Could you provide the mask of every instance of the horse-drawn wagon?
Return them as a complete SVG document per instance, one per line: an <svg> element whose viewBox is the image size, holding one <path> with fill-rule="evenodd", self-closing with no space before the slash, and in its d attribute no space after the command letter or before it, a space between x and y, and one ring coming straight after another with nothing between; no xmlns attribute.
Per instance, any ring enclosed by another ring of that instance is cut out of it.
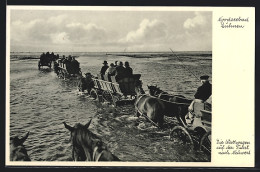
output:
<svg viewBox="0 0 260 172"><path fill-rule="evenodd" d="M54 70L56 74L57 74L59 78L65 79L70 78L70 79L73 78L77 78L82 76L81 70L79 66L79 63L76 61L68 61L65 63L64 63L59 59L57 63L55 60L54 65Z"/></svg>
<svg viewBox="0 0 260 172"><path fill-rule="evenodd" d="M149 91L150 95L155 97L164 103L165 107L165 115L168 116L176 117L179 122L179 125L173 128L170 133L170 139L175 140L177 139L179 143L188 144L191 149L194 149L196 144L199 150L205 151L210 154L211 150L211 104L204 102L206 103L195 102L193 105L193 112L189 112L188 109L192 101L180 95L173 95L168 93L161 90L156 86L148 86ZM188 113L193 113L194 118L191 124L186 124L186 118Z"/></svg>
<svg viewBox="0 0 260 172"><path fill-rule="evenodd" d="M47 57L41 56L39 61L38 62L38 69L40 69L44 66L49 66L47 67L51 68L52 60L51 58Z"/></svg>
<svg viewBox="0 0 260 172"><path fill-rule="evenodd" d="M100 102L108 102L114 106L118 105L119 102L130 103L134 103L135 98L136 96L135 89L135 85L136 81L139 81L141 76L140 74L132 74L134 75L128 77L124 77L120 79L116 79L116 77L114 76L103 75L103 77L102 78L100 74L96 77L92 77L93 84L89 84L91 85L89 86L93 88L88 88L88 91L91 97L99 101ZM79 84L79 89L80 91L84 91L83 86L85 85Z"/></svg>
<svg viewBox="0 0 260 172"><path fill-rule="evenodd" d="M209 109L207 103L200 103L196 102L193 106L194 110L193 112L188 112L190 113L194 113L194 118L192 123L188 124L186 123L184 113L182 116L178 116L180 122L182 123L178 126L175 126L172 130L170 134L170 138L173 140L177 138L180 138L185 144L189 144L190 148L193 149L197 146L198 149L210 154L211 152L211 117L212 113L211 112L211 108Z"/></svg>

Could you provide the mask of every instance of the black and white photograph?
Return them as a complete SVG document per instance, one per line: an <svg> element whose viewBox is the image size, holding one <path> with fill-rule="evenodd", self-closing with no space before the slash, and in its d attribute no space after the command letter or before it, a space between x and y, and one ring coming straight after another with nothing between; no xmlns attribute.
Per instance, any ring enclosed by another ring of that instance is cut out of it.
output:
<svg viewBox="0 0 260 172"><path fill-rule="evenodd" d="M6 83L9 88L7 101L9 110L7 114L7 147L8 153L6 157L9 163L25 161L38 162L67 162L71 165L77 161L88 164L82 161L115 162L123 163L128 162L212 162L212 142L219 145L220 141L211 137L214 114L211 109L215 107L212 91L215 82L212 69L214 53L213 46L213 10L198 8L162 8L129 7L61 8L32 7L28 8L10 8L8 14L9 54L7 62L7 72L9 76ZM223 16L218 21L221 30L221 22L227 22Z"/></svg>

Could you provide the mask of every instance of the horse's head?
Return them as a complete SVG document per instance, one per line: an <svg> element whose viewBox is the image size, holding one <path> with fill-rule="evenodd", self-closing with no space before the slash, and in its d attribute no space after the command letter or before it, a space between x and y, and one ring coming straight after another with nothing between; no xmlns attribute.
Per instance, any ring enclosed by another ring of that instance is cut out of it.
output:
<svg viewBox="0 0 260 172"><path fill-rule="evenodd" d="M152 85L148 86L147 84L149 90L149 94L153 96L156 96L161 92L163 91L159 89L161 88L157 87L157 85Z"/></svg>
<svg viewBox="0 0 260 172"><path fill-rule="evenodd" d="M135 91L137 95L138 96L142 94L146 94L145 93L142 87L142 81L139 80L135 82Z"/></svg>
<svg viewBox="0 0 260 172"><path fill-rule="evenodd" d="M88 128L90 124L92 119L86 124L84 125L78 123L73 126L75 127L72 127L67 124L65 123L67 122L63 122L64 125L66 129L68 129L71 133L71 140L73 141L75 139L77 132L78 131L80 130L87 131Z"/></svg>
<svg viewBox="0 0 260 172"><path fill-rule="evenodd" d="M29 131L26 135L19 139L17 136L10 138L10 144L15 147L20 146L22 146L25 141L28 137L29 135Z"/></svg>
<svg viewBox="0 0 260 172"><path fill-rule="evenodd" d="M29 135L29 131L26 135L21 138L18 138L17 136L10 138L10 160L15 161L30 161L30 159L27 153L27 151L24 146L23 144L28 137Z"/></svg>
<svg viewBox="0 0 260 172"><path fill-rule="evenodd" d="M92 132L88 130L88 129L91 122L91 119L87 124L83 125L79 123L75 124L74 127L72 127L68 125L64 122L63 123L66 129L67 129L71 132L71 136L70 139L72 143L73 150L73 154L72 155L73 159L77 161L79 160L83 161L87 159L90 160L91 160L90 152L86 152L83 147L90 149L91 149L91 144L94 137Z"/></svg>
<svg viewBox="0 0 260 172"><path fill-rule="evenodd" d="M149 94L153 96L154 96L156 91L157 91L157 86L149 85L147 85L147 86L149 90Z"/></svg>

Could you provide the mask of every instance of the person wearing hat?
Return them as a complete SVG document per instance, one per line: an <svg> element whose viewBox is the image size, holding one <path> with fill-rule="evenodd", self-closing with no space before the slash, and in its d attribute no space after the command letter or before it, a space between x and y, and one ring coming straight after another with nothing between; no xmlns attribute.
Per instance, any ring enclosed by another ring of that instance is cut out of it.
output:
<svg viewBox="0 0 260 172"><path fill-rule="evenodd" d="M204 75L200 77L200 80L202 84L197 90L196 94L194 95L195 99L203 100L201 101L204 102L211 96L212 92L212 86L209 82L208 80L209 76L208 75Z"/></svg>
<svg viewBox="0 0 260 172"><path fill-rule="evenodd" d="M118 61L115 61L114 67L116 68L118 65Z"/></svg>
<svg viewBox="0 0 260 172"><path fill-rule="evenodd" d="M103 74L104 76L106 71L108 68L108 64L106 60L105 62L104 60L103 65L100 72L102 79L104 79L103 76Z"/></svg>
<svg viewBox="0 0 260 172"><path fill-rule="evenodd" d="M193 110L194 112L194 103L203 103L211 96L212 92L212 86L209 82L208 80L209 76L208 75L204 75L200 77L200 80L202 84L200 87L198 87L197 91L194 96L195 99L192 102L188 108L189 112L187 116L186 115L186 120L187 124L191 124L193 121L194 115Z"/></svg>

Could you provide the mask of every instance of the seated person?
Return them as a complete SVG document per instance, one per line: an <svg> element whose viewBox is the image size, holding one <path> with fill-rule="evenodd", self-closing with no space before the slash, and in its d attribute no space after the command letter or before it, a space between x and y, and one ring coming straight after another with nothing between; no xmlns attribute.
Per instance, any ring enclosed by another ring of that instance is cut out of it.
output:
<svg viewBox="0 0 260 172"><path fill-rule="evenodd" d="M78 74L79 72L80 66L79 62L74 58L76 57L72 57L71 64L73 70L73 74Z"/></svg>
<svg viewBox="0 0 260 172"><path fill-rule="evenodd" d="M118 61L115 61L115 67L114 65L115 69L118 65Z"/></svg>
<svg viewBox="0 0 260 172"><path fill-rule="evenodd" d="M132 76L133 75L133 71L131 67L129 66L129 62L126 61L125 64L125 76L128 77Z"/></svg>
<svg viewBox="0 0 260 172"><path fill-rule="evenodd" d="M111 63L109 68L106 70L105 74L107 75L114 76L116 73L116 69L113 63Z"/></svg>
<svg viewBox="0 0 260 172"><path fill-rule="evenodd" d="M46 55L44 54L46 53L42 53L40 57L40 61L43 61L44 60Z"/></svg>
<svg viewBox="0 0 260 172"><path fill-rule="evenodd" d="M103 65L100 72L102 80L104 80L103 74L104 76L106 71L108 68L108 64L106 60L105 62L104 60Z"/></svg>
<svg viewBox="0 0 260 172"><path fill-rule="evenodd" d="M116 68L116 79L117 81L123 78L124 76L125 78L125 68L123 66L123 62L120 61L118 66Z"/></svg>
<svg viewBox="0 0 260 172"><path fill-rule="evenodd" d="M212 92L212 86L209 82L208 80L209 76L207 75L205 75L200 77L200 80L202 84L197 90L196 94L194 95L195 99L192 102L188 108L189 112L186 116L186 120L187 124L192 124L194 117L195 114L193 113L194 109L193 110L194 103L198 102L199 103L203 103L211 96Z"/></svg>

